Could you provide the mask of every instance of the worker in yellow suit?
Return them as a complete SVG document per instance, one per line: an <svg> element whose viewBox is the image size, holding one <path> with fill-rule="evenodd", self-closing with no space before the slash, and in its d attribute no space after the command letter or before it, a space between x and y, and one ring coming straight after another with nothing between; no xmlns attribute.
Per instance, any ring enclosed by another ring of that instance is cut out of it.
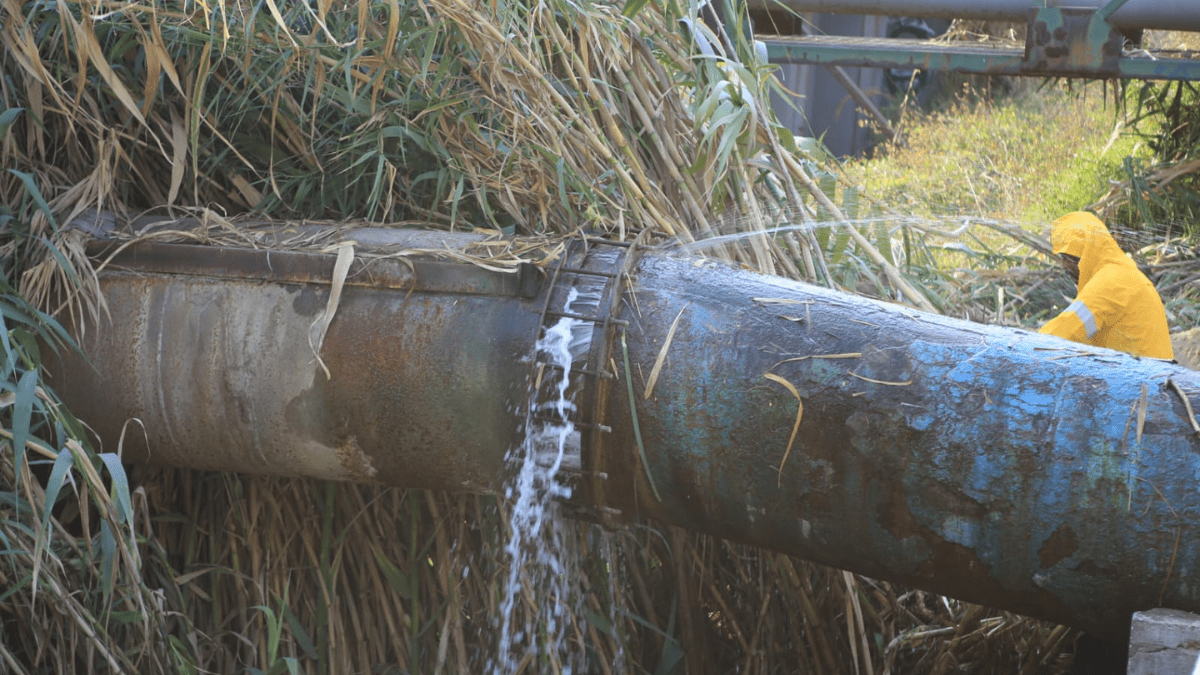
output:
<svg viewBox="0 0 1200 675"><path fill-rule="evenodd" d="M1099 219L1088 212L1074 212L1061 217L1052 224L1052 251L1059 256L1065 268L1077 280L1078 290L1074 301L1056 317L1040 328L1039 332L1094 346L1114 349L1135 355L1171 360L1173 353L1164 307L1155 287L1122 250Z"/></svg>

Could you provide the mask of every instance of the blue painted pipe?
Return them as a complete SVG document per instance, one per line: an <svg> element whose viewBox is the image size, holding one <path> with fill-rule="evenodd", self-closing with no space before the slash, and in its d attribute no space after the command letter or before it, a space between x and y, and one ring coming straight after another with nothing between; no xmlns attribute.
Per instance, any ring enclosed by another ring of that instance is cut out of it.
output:
<svg viewBox="0 0 1200 675"><path fill-rule="evenodd" d="M1022 330L970 323L706 263L647 256L637 270L623 310L631 369L616 364L618 380L633 375L637 435L624 386L610 386L604 421L614 432L593 434L583 456L594 477L583 490L587 499L624 512L791 554L852 571L1125 639L1132 611L1162 606L1200 612L1200 438L1184 402L1200 410L1200 374L1169 363L1095 349ZM648 399L644 387L665 343L665 360Z"/></svg>

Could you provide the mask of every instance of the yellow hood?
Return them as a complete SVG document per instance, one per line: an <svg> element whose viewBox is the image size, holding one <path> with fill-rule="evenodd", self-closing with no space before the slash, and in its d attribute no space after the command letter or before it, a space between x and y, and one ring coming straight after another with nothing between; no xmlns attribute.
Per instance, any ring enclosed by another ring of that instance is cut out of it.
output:
<svg viewBox="0 0 1200 675"><path fill-rule="evenodd" d="M1074 301L1056 317L1041 327L1040 332L1095 346L1119 350L1138 356L1171 359L1173 355L1167 319L1162 302L1153 284L1124 253L1101 221L1090 213L1076 212L1065 215L1053 223L1051 237L1054 254L1064 253L1079 257L1078 292Z"/></svg>
<svg viewBox="0 0 1200 675"><path fill-rule="evenodd" d="M1053 223L1051 237L1053 252L1057 254L1064 253L1078 257L1080 273L1078 286L1081 290L1102 266L1114 264L1137 270L1136 264L1128 258L1111 235L1102 221L1089 212L1074 212L1063 216Z"/></svg>

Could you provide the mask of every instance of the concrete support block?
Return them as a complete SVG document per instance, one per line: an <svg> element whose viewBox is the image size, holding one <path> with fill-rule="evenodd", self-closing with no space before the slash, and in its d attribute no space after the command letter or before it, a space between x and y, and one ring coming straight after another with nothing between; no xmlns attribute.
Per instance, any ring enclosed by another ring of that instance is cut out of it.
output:
<svg viewBox="0 0 1200 675"><path fill-rule="evenodd" d="M1128 675L1192 675L1200 652L1200 615L1171 609L1157 609L1134 613L1131 627L1128 669Z"/></svg>

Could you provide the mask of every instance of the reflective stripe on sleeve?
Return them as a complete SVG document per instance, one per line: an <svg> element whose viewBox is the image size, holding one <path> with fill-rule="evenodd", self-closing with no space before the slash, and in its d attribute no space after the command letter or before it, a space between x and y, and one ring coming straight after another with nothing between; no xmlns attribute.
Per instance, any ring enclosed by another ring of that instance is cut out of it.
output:
<svg viewBox="0 0 1200 675"><path fill-rule="evenodd" d="M1074 312L1083 324L1086 331L1087 339L1093 338L1098 329L1095 319L1091 311L1083 301L1079 300L1075 300L1064 310Z"/></svg>

